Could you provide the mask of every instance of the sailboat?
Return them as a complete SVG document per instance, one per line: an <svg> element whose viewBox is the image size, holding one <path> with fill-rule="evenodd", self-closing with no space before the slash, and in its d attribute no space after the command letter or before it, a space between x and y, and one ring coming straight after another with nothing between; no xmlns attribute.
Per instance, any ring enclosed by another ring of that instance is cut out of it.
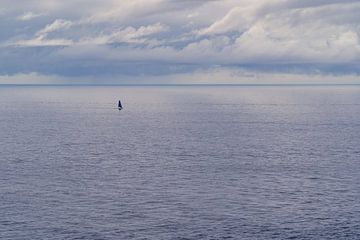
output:
<svg viewBox="0 0 360 240"><path fill-rule="evenodd" d="M118 109L121 110L123 109L122 105L120 100L119 99L118 105Z"/></svg>

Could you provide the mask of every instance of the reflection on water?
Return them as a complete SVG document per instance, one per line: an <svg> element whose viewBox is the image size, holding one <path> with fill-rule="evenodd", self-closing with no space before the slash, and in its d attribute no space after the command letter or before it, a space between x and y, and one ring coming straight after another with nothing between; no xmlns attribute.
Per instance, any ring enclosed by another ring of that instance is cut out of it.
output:
<svg viewBox="0 0 360 240"><path fill-rule="evenodd" d="M360 208L359 177L360 87L105 87L19 87L0 87L0 239L245 239L357 239L360 233ZM117 102L120 98L125 110L117 111Z"/></svg>

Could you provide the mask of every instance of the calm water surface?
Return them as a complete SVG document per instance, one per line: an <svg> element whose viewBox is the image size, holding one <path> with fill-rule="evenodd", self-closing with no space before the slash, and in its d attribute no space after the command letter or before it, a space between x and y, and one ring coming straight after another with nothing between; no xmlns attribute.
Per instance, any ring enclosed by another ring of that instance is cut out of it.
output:
<svg viewBox="0 0 360 240"><path fill-rule="evenodd" d="M0 239L22 240L33 239L274 239L360 239L360 87L264 87L18 87L0 87ZM116 109L117 99L122 99L125 108L122 112Z"/></svg>

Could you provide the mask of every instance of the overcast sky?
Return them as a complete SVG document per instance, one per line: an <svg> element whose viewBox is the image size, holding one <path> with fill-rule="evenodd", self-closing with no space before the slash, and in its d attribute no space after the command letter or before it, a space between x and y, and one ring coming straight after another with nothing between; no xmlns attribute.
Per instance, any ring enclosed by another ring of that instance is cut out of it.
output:
<svg viewBox="0 0 360 240"><path fill-rule="evenodd" d="M30 83L34 82L49 83L69 82L74 83L207 83L256 83L269 81L278 82L290 80L310 82L314 81L357 82L360 71L360 45L359 41L360 25L360 1L356 0L120 0L0 0L0 83Z"/></svg>

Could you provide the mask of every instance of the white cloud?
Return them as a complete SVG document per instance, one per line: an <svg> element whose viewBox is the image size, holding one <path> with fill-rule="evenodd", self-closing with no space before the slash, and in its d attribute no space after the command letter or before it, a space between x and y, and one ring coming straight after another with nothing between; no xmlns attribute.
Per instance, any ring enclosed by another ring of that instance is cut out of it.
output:
<svg viewBox="0 0 360 240"><path fill-rule="evenodd" d="M81 39L77 44L97 44L99 45L115 43L145 43L149 44L154 43L145 38L146 37L158 33L164 32L168 30L168 27L159 23L154 24L146 26L142 26L138 28L131 27L127 27L118 31L114 31L110 34L103 34L99 36Z"/></svg>
<svg viewBox="0 0 360 240"><path fill-rule="evenodd" d="M18 10L14 10L10 0L4 0L6 7L12 9L13 19L26 21L26 27L18 27L23 23L19 21L4 29L0 45L7 47L10 57L13 50L19 53L19 60L31 57L30 52L11 49L15 46L23 48L49 46L54 47L42 53L54 62L64 62L68 59L74 61L73 67L81 66L84 61L91 59L91 64L100 69L119 62L131 64L136 63L152 64L157 63L160 69L162 63L183 64L202 67L216 65L226 66L241 65L271 65L275 68L288 64L310 64L351 66L350 71L360 72L360 68L355 66L360 60L359 21L360 2L353 0L240 0L213 0L195 1L155 0L75 0L70 2L55 0L42 1L30 0L20 6ZM72 65L69 70L58 64L60 70L53 66L54 71L66 71L66 75L73 70ZM47 15L32 22L27 21L39 16L44 11ZM141 71L134 66L134 72Z"/></svg>
<svg viewBox="0 0 360 240"><path fill-rule="evenodd" d="M252 14L250 13L254 11L255 10L251 7L235 7L229 11L223 18L217 21L216 21L211 25L210 26L200 30L198 32L199 35L208 35L225 33L231 31L243 32L244 31L250 27L252 21L254 20Z"/></svg>
<svg viewBox="0 0 360 240"><path fill-rule="evenodd" d="M340 61L347 62L359 60L360 46L357 32L346 26L339 26L328 24L323 24L313 21L314 22L299 23L295 26L287 20L290 17L278 18L279 15L259 21L253 25L243 34L236 39L235 46L236 52L251 59L251 56L260 61L262 60L267 61L272 60L292 62L338 62Z"/></svg>
<svg viewBox="0 0 360 240"><path fill-rule="evenodd" d="M60 30L64 30L70 28L73 24L73 22L67 20L59 19L58 19L53 22L53 23L46 25L43 29L39 30L36 34L38 36L44 36L48 34L49 33Z"/></svg>
<svg viewBox="0 0 360 240"><path fill-rule="evenodd" d="M131 27L127 27L118 31L114 31L110 34L100 34L99 36L91 37L85 37L78 40L75 40L59 38L52 39L47 37L48 34L55 31L67 29L75 24L69 21L60 20L56 20L56 21L37 32L35 38L24 40L18 40L15 45L18 46L63 46L91 44L96 45L102 45L116 43L126 43L130 44L135 43L139 43L151 45L158 43L158 41L154 40L150 41L145 38L154 34L164 32L168 30L168 27L162 24L158 23L146 26L142 26L137 28Z"/></svg>
<svg viewBox="0 0 360 240"><path fill-rule="evenodd" d="M24 21L28 21L33 19L36 18L46 15L41 13L26 12L25 14L24 12L24 14L17 17L18 20Z"/></svg>
<svg viewBox="0 0 360 240"><path fill-rule="evenodd" d="M70 39L60 38L48 38L48 34L52 33L53 32L61 30L65 30L69 28L73 25L73 22L65 20L60 19L56 19L53 23L47 25L36 33L34 38L30 39L24 39L18 40L12 45L23 47L30 47L51 46L69 46L74 44L74 41Z"/></svg>
<svg viewBox="0 0 360 240"><path fill-rule="evenodd" d="M102 22L106 22L119 21L124 20L132 16L136 17L140 17L148 14L154 12L158 12L159 6L164 0L126 0L124 1L105 1L105 7L100 11L96 11L87 18L84 19L84 22L97 23Z"/></svg>
<svg viewBox="0 0 360 240"><path fill-rule="evenodd" d="M33 39L25 40L21 40L17 41L14 45L16 46L25 47L32 47L51 46L70 46L74 44L72 40L64 39L46 39L45 37L41 36L38 37Z"/></svg>

